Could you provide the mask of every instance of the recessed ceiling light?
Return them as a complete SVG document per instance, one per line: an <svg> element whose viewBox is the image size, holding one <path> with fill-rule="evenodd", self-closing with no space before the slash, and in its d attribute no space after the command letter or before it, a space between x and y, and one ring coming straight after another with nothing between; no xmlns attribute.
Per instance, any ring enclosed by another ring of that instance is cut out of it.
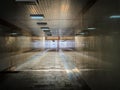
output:
<svg viewBox="0 0 120 90"><path fill-rule="evenodd" d="M37 1L35 0L15 0L18 1Z"/></svg>
<svg viewBox="0 0 120 90"><path fill-rule="evenodd" d="M75 35L80 35L87 36L88 35L90 31L88 30L84 30Z"/></svg>
<svg viewBox="0 0 120 90"><path fill-rule="evenodd" d="M89 27L88 26L88 30L95 30L97 28Z"/></svg>
<svg viewBox="0 0 120 90"><path fill-rule="evenodd" d="M11 33L11 35L17 35L17 33Z"/></svg>
<svg viewBox="0 0 120 90"><path fill-rule="evenodd" d="M85 35L87 33L81 32L79 33L75 35Z"/></svg>
<svg viewBox="0 0 120 90"><path fill-rule="evenodd" d="M112 19L119 19L120 17L120 15L113 15L109 17Z"/></svg>
<svg viewBox="0 0 120 90"><path fill-rule="evenodd" d="M80 31L80 35L85 35L87 33L81 32Z"/></svg>
<svg viewBox="0 0 120 90"><path fill-rule="evenodd" d="M42 30L50 30L50 28L48 27L41 27Z"/></svg>
<svg viewBox="0 0 120 90"><path fill-rule="evenodd" d="M42 14L32 14L30 15L31 19L44 19L44 15Z"/></svg>
<svg viewBox="0 0 120 90"><path fill-rule="evenodd" d="M25 4L30 5L36 5L37 2L39 5L39 1L37 0L16 0L17 3Z"/></svg>
<svg viewBox="0 0 120 90"><path fill-rule="evenodd" d="M38 0L36 0L16 0L16 2L34 2Z"/></svg>
<svg viewBox="0 0 120 90"><path fill-rule="evenodd" d="M38 25L47 25L47 22L37 22Z"/></svg>

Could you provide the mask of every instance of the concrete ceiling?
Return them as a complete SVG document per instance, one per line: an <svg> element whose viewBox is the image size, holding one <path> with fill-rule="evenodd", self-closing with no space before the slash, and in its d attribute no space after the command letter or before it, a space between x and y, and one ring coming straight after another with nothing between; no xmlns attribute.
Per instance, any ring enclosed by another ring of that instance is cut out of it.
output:
<svg viewBox="0 0 120 90"><path fill-rule="evenodd" d="M14 0L1 0L0 3L0 12L2 12L0 15L1 18L23 29L24 30L30 31L32 34L36 35L40 35L42 32L43 31L39 28L44 26L40 25L35 24L38 22L44 21L42 22L47 22L47 25L45 26L49 27L53 36L59 36L57 35L64 36L69 36L74 35L75 31L75 28L81 28L81 16L83 12L84 14L86 10L90 8L90 6L97 0L37 0L37 2L35 2L35 5L30 4L26 3L21 3L17 2ZM45 18L42 20L34 20L30 18L30 14L44 14Z"/></svg>

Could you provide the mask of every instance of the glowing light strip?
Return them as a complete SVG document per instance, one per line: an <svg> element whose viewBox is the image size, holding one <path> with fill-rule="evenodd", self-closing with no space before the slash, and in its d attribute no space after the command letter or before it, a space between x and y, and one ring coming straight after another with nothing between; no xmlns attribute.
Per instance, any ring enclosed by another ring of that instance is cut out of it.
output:
<svg viewBox="0 0 120 90"><path fill-rule="evenodd" d="M44 19L44 17L40 16L31 16L31 19Z"/></svg>
<svg viewBox="0 0 120 90"><path fill-rule="evenodd" d="M97 28L87 28L90 30L95 30Z"/></svg>
<svg viewBox="0 0 120 90"><path fill-rule="evenodd" d="M120 17L120 15L113 15L109 17L112 19L119 19Z"/></svg>

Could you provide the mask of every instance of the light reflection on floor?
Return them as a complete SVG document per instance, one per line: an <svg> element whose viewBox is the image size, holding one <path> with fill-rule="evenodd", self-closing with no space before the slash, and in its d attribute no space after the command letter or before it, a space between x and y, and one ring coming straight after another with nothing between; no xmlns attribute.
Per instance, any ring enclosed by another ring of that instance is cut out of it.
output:
<svg viewBox="0 0 120 90"><path fill-rule="evenodd" d="M6 73L4 78L2 79L0 83L1 83L0 90L10 90L8 89L17 90L113 90L113 88L117 88L114 90L118 90L119 87L117 82L115 81L118 76L120 75L117 75L110 71L103 68L97 67L98 64L96 60L86 58L87 56L81 54L77 52L75 52L71 50L67 52L68 51L64 51L60 50L59 52L55 51L48 51L40 52L31 58L27 62L16 67L16 71L20 71L17 73ZM105 63L104 63L100 63L102 66L109 65ZM108 85L104 85L104 81L106 83L108 83ZM82 59L84 56L84 60L86 59L86 61L83 61ZM16 85L13 85L13 83L16 83ZM94 66L91 65L93 65L92 63L94 63ZM114 78L114 80L110 79L113 78ZM109 85L113 84L112 85L112 86ZM106 64L104 65L101 64ZM79 67L78 65L79 63Z"/></svg>

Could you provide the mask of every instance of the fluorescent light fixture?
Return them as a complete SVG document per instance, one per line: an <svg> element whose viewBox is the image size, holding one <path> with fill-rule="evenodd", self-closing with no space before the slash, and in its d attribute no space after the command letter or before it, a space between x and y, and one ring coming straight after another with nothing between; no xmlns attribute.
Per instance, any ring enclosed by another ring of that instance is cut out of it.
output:
<svg viewBox="0 0 120 90"><path fill-rule="evenodd" d="M41 27L42 30L50 30L49 27Z"/></svg>
<svg viewBox="0 0 120 90"><path fill-rule="evenodd" d="M36 2L38 0L16 0L16 2Z"/></svg>
<svg viewBox="0 0 120 90"><path fill-rule="evenodd" d="M81 32L79 33L75 35L85 35L87 33Z"/></svg>
<svg viewBox="0 0 120 90"><path fill-rule="evenodd" d="M37 0L17 0L15 1L27 2L35 2Z"/></svg>
<svg viewBox="0 0 120 90"><path fill-rule="evenodd" d="M44 19L44 15L42 14L32 14L30 15L31 19Z"/></svg>
<svg viewBox="0 0 120 90"><path fill-rule="evenodd" d="M37 2L39 5L39 1L37 0L16 0L17 3L20 3L30 5L36 5Z"/></svg>
<svg viewBox="0 0 120 90"><path fill-rule="evenodd" d="M84 32L80 32L80 35L85 35L85 33Z"/></svg>
<svg viewBox="0 0 120 90"><path fill-rule="evenodd" d="M11 35L17 35L19 33L11 33Z"/></svg>
<svg viewBox="0 0 120 90"><path fill-rule="evenodd" d="M8 34L11 36L21 36L23 34L19 33L12 32Z"/></svg>
<svg viewBox="0 0 120 90"><path fill-rule="evenodd" d="M85 35L85 36L89 34L90 31L88 30L84 30L75 35Z"/></svg>
<svg viewBox="0 0 120 90"><path fill-rule="evenodd" d="M47 22L37 22L38 25L47 25Z"/></svg>
<svg viewBox="0 0 120 90"><path fill-rule="evenodd" d="M120 17L120 15L113 15L109 17L112 19L119 19Z"/></svg>
<svg viewBox="0 0 120 90"><path fill-rule="evenodd" d="M97 28L89 27L88 30L95 30Z"/></svg>
<svg viewBox="0 0 120 90"><path fill-rule="evenodd" d="M49 32L50 34L50 30L42 30L45 32Z"/></svg>

